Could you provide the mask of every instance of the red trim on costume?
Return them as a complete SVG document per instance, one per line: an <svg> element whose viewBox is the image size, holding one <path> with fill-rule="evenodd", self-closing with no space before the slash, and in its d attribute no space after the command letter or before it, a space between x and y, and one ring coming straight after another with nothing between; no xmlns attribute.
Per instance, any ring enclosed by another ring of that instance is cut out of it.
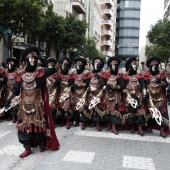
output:
<svg viewBox="0 0 170 170"><path fill-rule="evenodd" d="M59 72L58 75L58 77L62 78L61 79L65 77L65 79L66 77L68 81L69 80L73 77L72 76L71 74L63 75L63 74Z"/></svg>
<svg viewBox="0 0 170 170"><path fill-rule="evenodd" d="M56 135L55 130L54 124L53 122L51 113L49 103L48 93L46 88L46 84L43 89L43 96L45 111L46 115L45 115L48 126L49 127L46 127L50 129L50 133L51 137L48 136L46 142L46 148L50 148L52 150L58 150L60 145Z"/></svg>

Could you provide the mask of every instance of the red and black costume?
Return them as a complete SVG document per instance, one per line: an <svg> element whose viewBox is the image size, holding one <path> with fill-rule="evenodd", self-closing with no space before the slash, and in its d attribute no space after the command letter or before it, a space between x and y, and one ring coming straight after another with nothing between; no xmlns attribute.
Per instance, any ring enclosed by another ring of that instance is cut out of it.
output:
<svg viewBox="0 0 170 170"><path fill-rule="evenodd" d="M2 63L0 63L1 64L0 67L0 107L3 107L5 102L6 95L5 94L5 87L7 80L5 72L5 70L2 66Z"/></svg>
<svg viewBox="0 0 170 170"><path fill-rule="evenodd" d="M12 57L8 58L6 62L8 63L8 67L6 71L7 82L6 85L6 94L7 98L9 97L10 93L11 90L14 84L14 83L16 80L18 74L17 72L17 68L18 62L16 58L15 57ZM17 119L17 110L18 112L17 106L16 106L12 108L5 113L6 115L7 120L11 120L11 115L12 117L12 122L15 123L16 123Z"/></svg>
<svg viewBox="0 0 170 170"><path fill-rule="evenodd" d="M148 128L148 132L152 132L152 128L160 130L160 136L165 137L166 137L166 133L170 134L169 125L170 125L168 113L167 105L166 88L168 85L165 72L160 72L159 67L160 62L159 58L155 57L151 57L147 60L146 64L149 69L149 70L144 73L143 76L147 86L147 90L150 96L148 98L147 105L148 109L147 112ZM150 112L149 108L153 108L151 101L152 102L153 102L154 107L159 111L162 117L162 120L160 125L156 122L154 118L152 120L152 112Z"/></svg>
<svg viewBox="0 0 170 170"><path fill-rule="evenodd" d="M80 121L82 122L81 127L81 129L85 129L85 123L90 117L87 104L87 88L89 85L89 80L90 82L89 75L89 71L85 69L86 64L87 66L87 61L85 58L79 57L75 59L76 69L76 70L73 75L74 83L72 87L73 94L72 97L73 108L72 106L73 112L73 120L75 120L76 121L75 126L78 126ZM85 103L80 108L76 109L78 102L83 99L84 98Z"/></svg>
<svg viewBox="0 0 170 170"><path fill-rule="evenodd" d="M102 69L104 65L104 61L103 59L99 57L95 57L92 61L93 69L91 73L90 74L89 92L88 97L88 103L89 107L91 105L91 101L95 101L93 100L95 97L100 98L100 102L93 108L90 109L90 114L94 114L92 116L93 122L91 126L92 128L95 124L98 131L101 131L100 124L99 124L103 119L104 113L104 98L102 94L104 89L103 88L106 83L105 74Z"/></svg>
<svg viewBox="0 0 170 170"><path fill-rule="evenodd" d="M61 71L57 73L56 79L55 80L55 84L57 88L57 93L58 99L56 102L57 113L56 114L60 117L62 122L61 125L62 127L64 124L65 119L66 121L66 128L69 129L70 129L70 121L72 117L73 113L72 111L71 100L71 96L72 92L71 91L71 87L73 83L73 73L70 69L72 63L70 59L66 57L62 57L62 59L60 59L62 63ZM65 98L64 96L69 96ZM62 100L63 99L65 100Z"/></svg>
<svg viewBox="0 0 170 170"><path fill-rule="evenodd" d="M105 100L106 110L105 108L106 114L105 118L106 117L108 124L107 130L111 130L114 134L118 134L117 130L116 129L116 125L121 125L123 117L123 106L122 91L124 88L124 86L125 84L121 74L120 75L118 71L120 63L120 62L119 58L115 57L110 57L107 63L110 69L106 74L107 80L106 89Z"/></svg>
<svg viewBox="0 0 170 170"><path fill-rule="evenodd" d="M48 95L45 83L46 78L57 71L55 68L47 69L45 68L37 69L37 58L39 54L39 51L37 47L32 46L24 50L22 56L26 61L26 66L24 70L18 73L17 78L11 91L12 93L8 100L7 104L14 96L21 95L21 102L18 108L18 115L17 113L18 119L17 125L18 131L18 136L20 143L22 143L25 149L25 151L20 155L21 159L27 156L31 153L31 146L36 143L40 148L40 151L43 152L47 148L53 150L57 150L59 147L59 143L55 133L54 127L51 116L48 100Z"/></svg>
<svg viewBox="0 0 170 170"><path fill-rule="evenodd" d="M142 74L138 74L137 71L136 58L134 57L130 57L126 62L125 66L128 74L124 74L123 77L123 78L125 82L125 92L124 90L125 95L124 108L125 108L124 112L125 112L124 118L123 118L125 123L126 120L126 122L130 127L131 131L129 132L134 133L135 131L135 127L137 124L138 132L142 137L144 134L142 128L142 126L145 126L146 124L145 102L146 98L146 88L145 83L143 79Z"/></svg>

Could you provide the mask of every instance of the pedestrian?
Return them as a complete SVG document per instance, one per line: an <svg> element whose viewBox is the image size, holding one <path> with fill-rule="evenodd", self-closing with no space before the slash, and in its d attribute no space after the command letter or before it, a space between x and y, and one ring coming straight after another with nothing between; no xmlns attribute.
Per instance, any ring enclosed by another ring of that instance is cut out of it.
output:
<svg viewBox="0 0 170 170"><path fill-rule="evenodd" d="M37 145L39 146L40 152L44 152L48 148L52 150L56 150L59 149L59 143L55 133L54 126L53 124L49 107L48 96L47 90L45 85L45 81L47 77L55 73L59 69L60 65L58 63L55 68L45 68L37 69L37 62L39 54L39 50L36 46L31 46L23 51L22 56L23 61L25 61L26 65L24 69L19 72L16 80L9 96L5 104L6 108L15 96L21 95L21 101L18 108L18 114L17 112L18 120L17 125L19 142L23 144L25 150L20 156L21 159L31 154L31 147Z"/></svg>

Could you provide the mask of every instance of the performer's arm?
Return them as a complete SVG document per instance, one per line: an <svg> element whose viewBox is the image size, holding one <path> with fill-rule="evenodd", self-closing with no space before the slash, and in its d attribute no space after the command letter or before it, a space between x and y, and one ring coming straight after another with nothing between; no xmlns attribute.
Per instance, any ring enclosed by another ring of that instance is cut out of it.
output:
<svg viewBox="0 0 170 170"><path fill-rule="evenodd" d="M54 68L44 68L44 77L46 78L55 73L61 68L61 64L59 63L57 63Z"/></svg>
<svg viewBox="0 0 170 170"><path fill-rule="evenodd" d="M4 85L7 81L7 78L4 72L2 75L1 73L0 79L0 83L4 83Z"/></svg>

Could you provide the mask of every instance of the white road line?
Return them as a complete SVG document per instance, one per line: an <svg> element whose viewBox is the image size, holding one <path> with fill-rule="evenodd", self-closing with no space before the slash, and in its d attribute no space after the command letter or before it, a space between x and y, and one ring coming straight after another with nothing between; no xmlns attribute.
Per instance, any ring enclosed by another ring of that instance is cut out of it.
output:
<svg viewBox="0 0 170 170"><path fill-rule="evenodd" d="M62 160L65 161L75 162L86 163L90 163L88 164L92 163L93 159L95 155L95 153L93 152L76 151L72 151L70 150L65 156Z"/></svg>
<svg viewBox="0 0 170 170"><path fill-rule="evenodd" d="M141 157L133 156L128 156L124 155L123 158L123 162L122 167L128 168L139 169L154 170L155 170L155 168L154 163L152 158Z"/></svg>
<svg viewBox="0 0 170 170"><path fill-rule="evenodd" d="M0 138L10 133L12 131L8 131L0 135Z"/></svg>
<svg viewBox="0 0 170 170"><path fill-rule="evenodd" d="M142 141L155 142L170 143L170 137L165 138L165 139L159 136L141 136L137 134L122 134L116 135L112 133L108 132L109 133L105 132L99 132L83 131L80 131L74 135L82 136L95 137L110 138L116 139L131 140Z"/></svg>

